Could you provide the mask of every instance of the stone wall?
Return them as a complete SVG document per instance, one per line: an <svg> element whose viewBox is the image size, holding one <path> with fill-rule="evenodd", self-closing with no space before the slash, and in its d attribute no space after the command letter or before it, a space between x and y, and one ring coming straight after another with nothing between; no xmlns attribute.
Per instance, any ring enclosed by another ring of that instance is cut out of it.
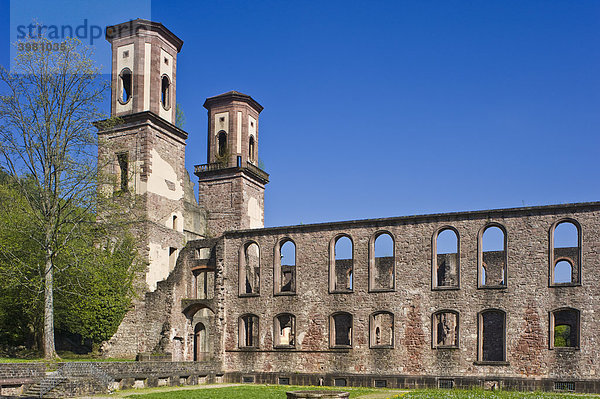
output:
<svg viewBox="0 0 600 399"><path fill-rule="evenodd" d="M595 312L600 306L600 290L596 277L600 271L600 203L581 204L431 215L227 232L222 243L224 287L224 311L217 316L225 318L223 370L230 372L274 372L318 374L329 373L423 376L444 376L516 378L558 378L594 380L600 372L600 353L595 345L600 339ZM549 230L554 222L569 217L581 223L583 284L564 287L550 287L548 283L549 263ZM489 223L498 223L507 230L507 248L506 287L478 288L478 238ZM441 227L447 225L457 228L460 238L460 287L450 290L432 290L432 236ZM388 292L368 291L369 240L381 230L389 231L394 238L395 256L395 290ZM329 293L330 240L341 233L349 235L354 243L353 290L346 293ZM479 339L480 333L479 313L489 309L497 309L505 313L505 360L493 362L483 361ZM296 246L296 295L273 295L274 246L284 238L292 239ZM549 348L549 312L564 307L577 309L581 314L579 348ZM243 297L238 296L238 259L241 245L255 240L260 247L260 296ZM459 348L432 348L432 317L435 312L448 309L459 313ZM388 311L394 315L393 348L369 348L369 318L376 311ZM352 348L335 349L330 346L330 315L342 311L353 315ZM280 313L290 313L296 316L296 348L274 349L273 318ZM248 313L259 316L259 342L256 348L239 348L239 317Z"/></svg>

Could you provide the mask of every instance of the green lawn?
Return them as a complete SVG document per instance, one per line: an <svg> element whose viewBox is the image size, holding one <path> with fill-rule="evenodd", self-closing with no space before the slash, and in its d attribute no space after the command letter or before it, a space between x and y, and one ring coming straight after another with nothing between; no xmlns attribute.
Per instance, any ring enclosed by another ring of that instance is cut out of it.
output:
<svg viewBox="0 0 600 399"><path fill-rule="evenodd" d="M352 388L346 387L342 388L330 387L309 387L278 385L269 386L253 385L245 385L243 386L238 386L219 388L206 388L195 390L185 390L134 395L128 395L127 398L150 399L157 399L161 398L170 399L253 399L257 398L264 399L281 399L286 397L285 392L293 390L317 390L321 389L350 391L350 398L356 398L371 393L385 392L385 390L370 388Z"/></svg>
<svg viewBox="0 0 600 399"><path fill-rule="evenodd" d="M325 389L350 391L350 398L373 397L394 399L398 398L407 399L436 399L440 398L459 399L477 399L481 398L492 399L515 399L519 398L532 399L600 398L596 395L577 395L535 392L531 393L500 391L466 390L412 390L406 393L398 393L398 390L377 389L373 388L327 387L308 387L275 385L271 386L251 385L216 388L206 388L194 390L185 390L166 392L160 392L144 394L127 395L128 398L147 399L246 399L280 399L285 398L285 392L290 390Z"/></svg>

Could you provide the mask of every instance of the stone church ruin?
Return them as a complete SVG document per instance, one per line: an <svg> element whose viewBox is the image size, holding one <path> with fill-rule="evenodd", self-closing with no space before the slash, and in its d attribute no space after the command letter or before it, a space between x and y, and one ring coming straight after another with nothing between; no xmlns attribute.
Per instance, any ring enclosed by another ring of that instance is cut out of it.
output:
<svg viewBox="0 0 600 399"><path fill-rule="evenodd" d="M194 166L199 192L197 199L185 167L186 132L174 125L177 82L177 57L184 42L160 23L137 20L107 28L107 38L112 46L112 86L111 115L120 117L123 124L97 133L106 145L98 150L100 159L109 161L106 172L114 175L116 183L103 188L104 192L137 202L141 221L134 227L141 254L149 264L141 280L147 292L136 302L113 337L102 348L107 357L135 357L141 354L161 354L175 361L199 361L222 373L225 381L294 384L359 385L385 387L432 387L495 386L517 389L600 391L600 336L596 312L600 307L600 202L436 214L264 228L264 192L270 176L258 166L260 104L249 95L233 91L210 97L204 103L209 118L207 163Z"/></svg>

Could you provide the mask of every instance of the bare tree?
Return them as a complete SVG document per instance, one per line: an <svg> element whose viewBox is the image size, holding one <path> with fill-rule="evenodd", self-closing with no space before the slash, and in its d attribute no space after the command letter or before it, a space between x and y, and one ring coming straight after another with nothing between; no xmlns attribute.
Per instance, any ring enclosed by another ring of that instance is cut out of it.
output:
<svg viewBox="0 0 600 399"><path fill-rule="evenodd" d="M43 256L43 265L39 265L44 297L43 346L44 356L48 359L57 357L54 342L54 277L62 268L55 260L78 233L82 224L91 222L89 216L95 209L97 197L97 134L92 122L105 118L99 107L109 86L92 60L92 51L73 38L58 45L43 38L26 40L18 44L18 52L11 71L0 67L0 79L3 83L0 99L0 167L8 173L12 181L26 200L22 210L38 230L32 239Z"/></svg>

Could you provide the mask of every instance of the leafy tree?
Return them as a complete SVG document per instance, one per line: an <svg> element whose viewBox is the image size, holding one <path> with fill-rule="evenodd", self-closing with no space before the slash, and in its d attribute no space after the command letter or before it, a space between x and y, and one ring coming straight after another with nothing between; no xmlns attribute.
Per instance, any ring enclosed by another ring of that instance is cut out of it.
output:
<svg viewBox="0 0 600 399"><path fill-rule="evenodd" d="M7 269L16 286L27 286L32 292L41 291L43 295L43 351L46 358L56 358L54 339L54 293L58 275L64 274L64 286L72 286L68 269L84 269L85 257L79 252L83 246L91 243L79 240L94 230L95 221L92 216L97 204L97 136L92 121L102 120L104 116L98 107L109 85L101 77L91 58L91 52L75 39L69 39L57 50L45 38L27 39L26 47L35 50L18 52L12 71L0 67L0 80L3 84L0 100L0 166L7 174L13 192L6 194L15 198L13 202L2 201L2 205L9 205L13 215L23 227L20 231L8 229L5 245L8 250L5 262L9 261L13 267ZM30 311L39 311L34 305ZM107 123L117 123L109 119Z"/></svg>

